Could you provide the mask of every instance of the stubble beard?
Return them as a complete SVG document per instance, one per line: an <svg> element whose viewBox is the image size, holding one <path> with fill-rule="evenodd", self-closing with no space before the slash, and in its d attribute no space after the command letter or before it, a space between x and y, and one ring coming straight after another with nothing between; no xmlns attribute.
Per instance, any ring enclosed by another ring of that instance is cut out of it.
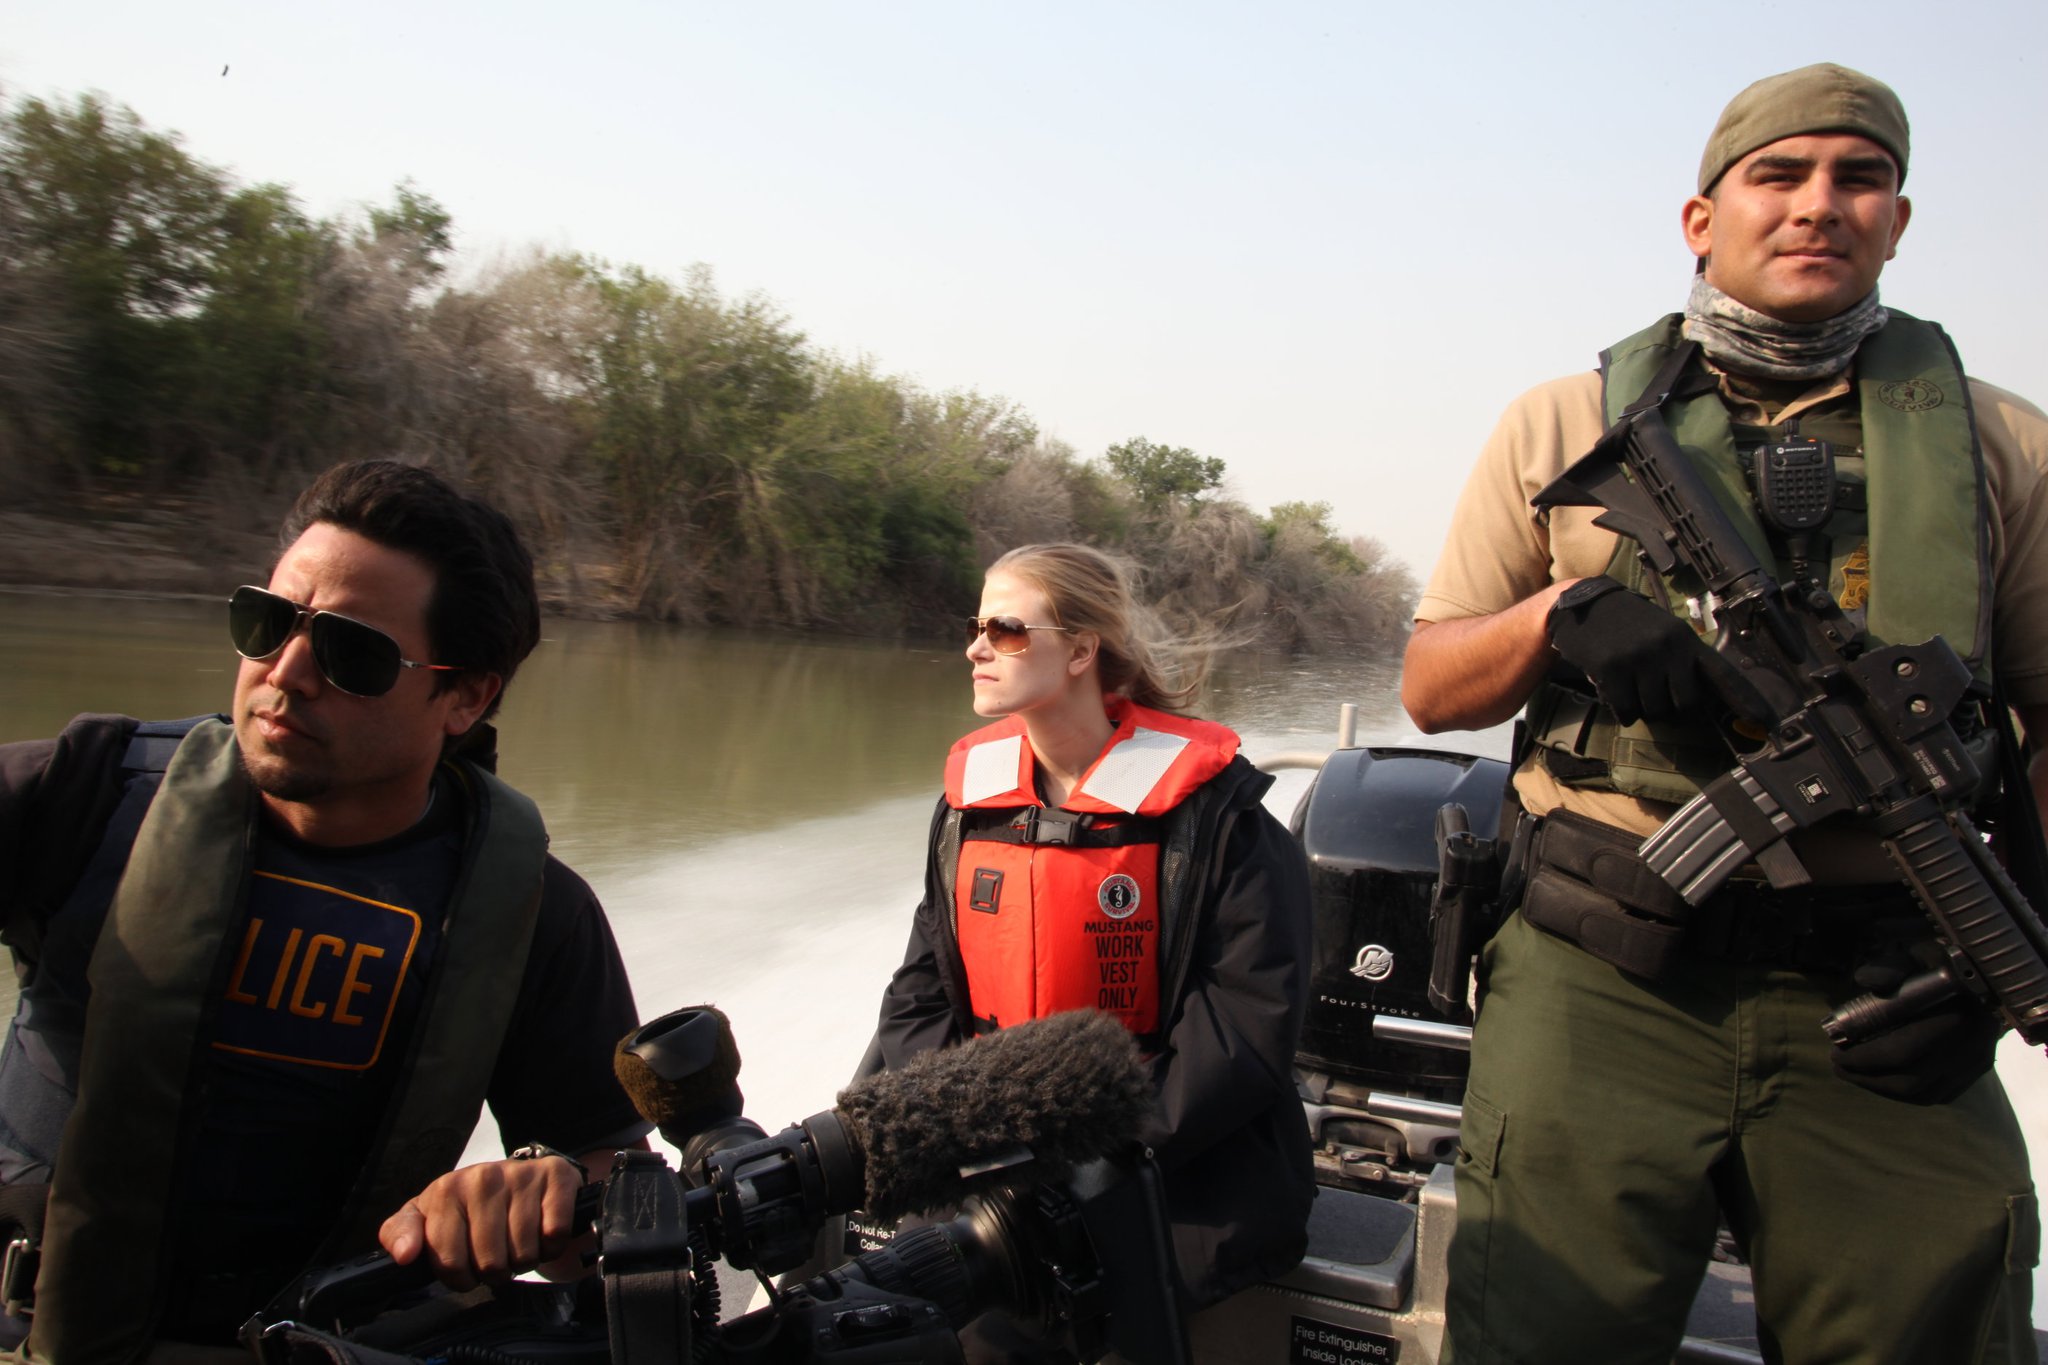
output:
<svg viewBox="0 0 2048 1365"><path fill-rule="evenodd" d="M254 759L246 747L240 749L241 766L246 777L256 789L274 800L298 803L313 801L327 794L334 786L331 777L324 773L297 768L278 758Z"/></svg>

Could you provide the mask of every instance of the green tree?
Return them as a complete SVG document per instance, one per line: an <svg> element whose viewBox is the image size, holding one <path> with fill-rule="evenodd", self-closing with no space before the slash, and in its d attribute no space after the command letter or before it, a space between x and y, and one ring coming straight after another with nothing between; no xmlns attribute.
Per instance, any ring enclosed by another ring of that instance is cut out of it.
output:
<svg viewBox="0 0 2048 1365"><path fill-rule="evenodd" d="M31 253L27 226L15 200L0 193L0 472L17 492L42 482L73 458L71 373L74 365L75 328L64 306L62 284L50 262Z"/></svg>
<svg viewBox="0 0 2048 1365"><path fill-rule="evenodd" d="M1112 472L1129 485L1140 502L1149 508L1161 508L1179 500L1198 502L1202 494L1220 486L1226 466L1220 458L1198 456L1192 449L1156 444L1140 436L1108 447L1103 459Z"/></svg>
<svg viewBox="0 0 2048 1365"><path fill-rule="evenodd" d="M148 132L130 109L107 106L99 96L87 94L68 107L29 97L4 116L0 133L0 183L21 226L23 250L61 265L72 289L85 302L139 316L174 316L189 310L212 283L212 254L222 237L226 189L220 173L184 153L175 136Z"/></svg>
<svg viewBox="0 0 2048 1365"><path fill-rule="evenodd" d="M396 241L401 247L400 260L424 282L439 279L445 272L447 258L453 251L452 218L441 205L408 180L397 185L390 207L372 207L368 213L369 232L372 239Z"/></svg>
<svg viewBox="0 0 2048 1365"><path fill-rule="evenodd" d="M528 533L544 580L585 610L703 622L917 631L971 605L980 565L1025 540L1080 539L1131 555L1154 602L1195 637L1289 649L1370 648L1406 626L1414 579L1373 540L1340 538L1326 503L1283 503L1264 516L1219 495L1225 462L1135 436L1084 462L1009 403L969 391L930 394L909 381L823 356L764 298L722 299L702 267L679 284L634 267L542 253L458 285L448 279L455 227L444 207L410 182L349 220L311 219L283 185L240 186L125 110L92 95L69 103L29 100L0 108L0 470L214 479L225 519L237 520L330 461L373 451L434 463L507 508Z"/></svg>
<svg viewBox="0 0 2048 1365"><path fill-rule="evenodd" d="M51 282L60 312L57 324L69 337L82 445L94 469L139 472L151 454L164 454L177 428L158 421L159 414L180 407L190 370L176 358L192 316L204 305L214 283L214 257L225 239L228 196L221 174L185 153L175 137L147 131L133 113L86 94L69 106L28 98L0 117L0 195L15 229L21 264Z"/></svg>
<svg viewBox="0 0 2048 1365"><path fill-rule="evenodd" d="M617 518L621 586L630 611L694 620L717 614L714 598L736 555L747 555L760 504L771 498L770 470L776 426L812 399L812 360L780 314L759 298L728 306L718 296L706 272L698 272L683 290L632 266L616 272L585 262L599 308L597 324L583 360L582 402L591 410L591 454Z"/></svg>
<svg viewBox="0 0 2048 1365"><path fill-rule="evenodd" d="M1327 502L1292 501L1275 505L1260 523L1271 551L1293 549L1312 557L1328 573L1357 574L1366 567L1328 523L1333 510Z"/></svg>
<svg viewBox="0 0 2048 1365"><path fill-rule="evenodd" d="M164 346L163 365L179 376L188 428L207 451L267 474L298 469L313 461L333 373L321 319L308 309L317 276L338 246L332 228L308 219L283 186L265 184L232 192L222 206L220 238L213 252L207 296L184 337Z"/></svg>

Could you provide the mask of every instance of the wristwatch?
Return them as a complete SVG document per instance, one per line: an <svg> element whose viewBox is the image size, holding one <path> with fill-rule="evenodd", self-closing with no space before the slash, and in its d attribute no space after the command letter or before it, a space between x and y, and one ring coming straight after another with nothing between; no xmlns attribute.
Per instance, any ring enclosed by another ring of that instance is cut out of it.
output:
<svg viewBox="0 0 2048 1365"><path fill-rule="evenodd" d="M531 1160L553 1157L561 1158L576 1168L582 1181L588 1184L589 1178L588 1168L574 1156L553 1147L540 1143L528 1143L512 1150L508 1155L511 1160Z"/></svg>

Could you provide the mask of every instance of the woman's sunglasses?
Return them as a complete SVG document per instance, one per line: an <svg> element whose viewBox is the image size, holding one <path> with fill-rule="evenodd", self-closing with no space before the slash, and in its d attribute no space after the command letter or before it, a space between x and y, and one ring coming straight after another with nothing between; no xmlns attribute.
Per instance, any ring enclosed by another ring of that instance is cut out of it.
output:
<svg viewBox="0 0 2048 1365"><path fill-rule="evenodd" d="M394 686L402 668L461 672L461 666L422 663L404 659L397 641L383 632L346 616L315 610L256 586L237 587L229 602L229 628L234 647L244 658L260 661L272 657L284 647L303 619L306 623L314 661L325 679L340 691L364 698L382 696Z"/></svg>
<svg viewBox="0 0 2048 1365"><path fill-rule="evenodd" d="M972 628L970 644L985 634L991 647L998 655L1013 656L1023 653L1029 645L1029 632L1036 630L1057 631L1072 633L1074 628L1055 625L1027 625L1021 619L1011 616L993 616L989 617L969 617Z"/></svg>

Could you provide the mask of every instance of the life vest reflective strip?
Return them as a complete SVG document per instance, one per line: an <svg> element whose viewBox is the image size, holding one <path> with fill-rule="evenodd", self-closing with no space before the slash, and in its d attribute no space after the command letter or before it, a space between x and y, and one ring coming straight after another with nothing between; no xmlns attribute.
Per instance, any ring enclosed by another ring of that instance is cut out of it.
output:
<svg viewBox="0 0 2048 1365"><path fill-rule="evenodd" d="M1868 604L1864 636L1873 643L1915 643L1941 633L1988 686L1992 603L1988 491L1968 387L1952 344L1941 327L1893 310L1888 325L1864 340L1855 357L1855 382L1868 514L1868 550L1859 554L1854 535L1834 535L1830 579L1867 574ZM1583 693L1547 681L1531 696L1528 727L1550 773L1562 783L1680 804L1732 762L1727 746L1706 724L1617 725L1612 714ZM1734 427L1717 387L1668 402L1663 409L1678 444L1755 552L1784 581L1788 576L1761 524L1739 460ZM1640 395L1682 339L1681 316L1673 314L1602 353L1604 416L1611 423ZM1622 536L1607 573L1647 597L1653 593L1634 544ZM1675 611L1682 612L1701 587L1682 572L1664 586Z"/></svg>
<svg viewBox="0 0 2048 1365"><path fill-rule="evenodd" d="M172 760L139 832L93 952L77 1101L65 1129L49 1204L30 1347L39 1356L68 1362L140 1359L165 1308L162 1266L176 1252L177 1230L167 1224L174 1182L196 1115L188 1106L210 1018L234 956L233 934L249 881L257 807L228 724L210 719L194 727ZM408 1061L368 1161L327 1248L365 1250L383 1218L457 1160L476 1119L508 1021L536 919L547 837L532 802L469 764L456 765L471 787L474 828L444 925L443 945L412 1040Z"/></svg>
<svg viewBox="0 0 2048 1365"><path fill-rule="evenodd" d="M1030 750L1019 719L1010 718L963 738L949 755L947 800L960 817L953 823L958 857L950 875L955 932L965 972L969 1014L982 1030L1078 1008L1095 1008L1115 1015L1141 1037L1160 1028L1162 943L1166 922L1161 883L1161 848L1167 837L1165 817L1230 763L1238 740L1225 726L1168 715L1119 701L1110 710L1118 729L1060 809L1038 804Z"/></svg>

